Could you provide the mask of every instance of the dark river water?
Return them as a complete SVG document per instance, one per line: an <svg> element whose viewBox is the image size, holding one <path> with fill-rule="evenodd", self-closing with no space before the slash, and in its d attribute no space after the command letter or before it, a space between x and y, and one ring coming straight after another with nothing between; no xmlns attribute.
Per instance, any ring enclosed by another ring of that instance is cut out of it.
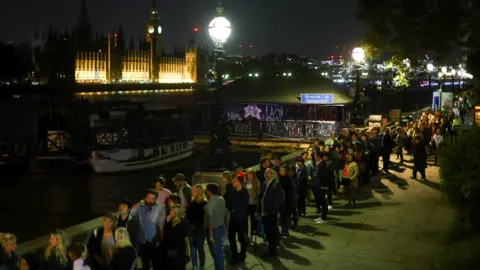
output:
<svg viewBox="0 0 480 270"><path fill-rule="evenodd" d="M181 172L189 179L194 172L196 165L204 163L207 156L196 154L191 158L161 167L136 172L104 175L95 174L87 169L80 172L65 174L37 175L32 174L18 173L0 175L0 207L1 211L0 226L0 232L10 232L16 234L20 241L24 242L47 234L58 229L63 229L101 216L105 212L114 211L120 199L125 197L135 201L140 200L144 195L146 190L151 187L157 176L164 175L167 180L167 187L175 191L172 179L176 173ZM259 159L259 153L233 153L233 158L240 166L247 167L257 164Z"/></svg>

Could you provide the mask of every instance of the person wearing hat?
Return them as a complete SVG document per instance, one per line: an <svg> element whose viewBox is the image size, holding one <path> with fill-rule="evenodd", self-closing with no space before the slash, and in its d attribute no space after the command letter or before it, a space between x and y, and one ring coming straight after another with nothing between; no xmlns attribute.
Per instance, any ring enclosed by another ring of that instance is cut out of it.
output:
<svg viewBox="0 0 480 270"><path fill-rule="evenodd" d="M177 173L174 179L173 179L175 183L178 190L178 194L179 194L181 200L181 204L185 211L187 209L192 197L192 190L191 186L187 183L184 175L180 173Z"/></svg>
<svg viewBox="0 0 480 270"><path fill-rule="evenodd" d="M124 198L119 202L118 209L119 214L117 224L117 228L122 228L120 227L126 228L130 235L130 239L133 245L138 251L140 235L140 225L138 217L131 214L132 212L132 204L130 200L126 198Z"/></svg>

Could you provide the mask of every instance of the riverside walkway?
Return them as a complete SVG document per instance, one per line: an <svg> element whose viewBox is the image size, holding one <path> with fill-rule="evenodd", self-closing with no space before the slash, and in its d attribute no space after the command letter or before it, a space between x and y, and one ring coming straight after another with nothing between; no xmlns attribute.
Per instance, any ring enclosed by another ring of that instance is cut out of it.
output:
<svg viewBox="0 0 480 270"><path fill-rule="evenodd" d="M369 187L363 187L355 209L341 207L347 202L339 198L335 199L333 209L329 211L328 224L315 225L313 219L318 217L313 208L307 209L307 218L302 218L297 229L291 232L291 236L283 240L279 252L279 259L265 261L253 255L253 248L250 248L245 267L238 269L268 269L363 270L387 269L392 270L428 270L433 260L444 250L455 215L454 211L447 204L440 191L439 167L427 167L427 181L410 180L412 163L407 161L404 166L398 166L398 160L392 155L393 170L389 174L372 179ZM207 251L207 269L213 269L213 263ZM257 247L257 254L262 254L266 248L260 243Z"/></svg>
<svg viewBox="0 0 480 270"><path fill-rule="evenodd" d="M412 163L406 158L405 166L399 166L396 158L393 154L391 158L393 168L388 175L382 175L371 180L369 186L361 188L356 208L352 209L343 207L346 201L339 197L335 198L333 208L329 213L327 224L315 224L313 220L318 217L314 208L307 209L307 217L300 220L298 228L290 231L291 235L283 239L278 254L278 260L264 260L258 256L267 250L261 239L257 240L257 248L250 247L247 256L246 265L238 269L267 269L364 270L386 269L391 270L428 270L431 263L444 250L456 213L448 206L440 191L439 167L427 167L427 181L410 180ZM86 232L101 225L102 218L98 218L64 230L68 234L78 240L86 238ZM42 237L18 246L19 254L39 248L48 242L47 237ZM207 269L214 269L210 253L206 247ZM291 160L297 153L284 157L283 161ZM187 269L191 269L191 264L187 264ZM226 269L237 269L232 266ZM138 265L141 270L140 259Z"/></svg>

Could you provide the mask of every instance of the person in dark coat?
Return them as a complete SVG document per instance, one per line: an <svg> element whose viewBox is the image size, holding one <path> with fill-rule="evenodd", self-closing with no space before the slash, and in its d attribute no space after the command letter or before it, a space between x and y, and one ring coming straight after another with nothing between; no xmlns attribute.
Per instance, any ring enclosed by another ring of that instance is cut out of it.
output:
<svg viewBox="0 0 480 270"><path fill-rule="evenodd" d="M106 213L103 218L103 227L96 229L90 234L86 244L88 252L92 260L92 264L94 269L109 269L108 258L109 252L111 248L115 246L115 232L116 216L111 213Z"/></svg>
<svg viewBox="0 0 480 270"><path fill-rule="evenodd" d="M164 236L161 243L165 269L170 270L179 270L186 269L186 243L185 239L187 235L186 229L186 225L184 219L185 215L182 207L178 205L174 205L171 209L164 228Z"/></svg>
<svg viewBox="0 0 480 270"><path fill-rule="evenodd" d="M282 186L284 193L285 198L284 199L284 206L280 214L281 218L282 236L287 236L289 233L289 229L291 221L293 221L292 227L296 227L298 223L298 219L295 219L297 208L293 200L293 193L292 178L288 171L286 165L279 166L279 181Z"/></svg>
<svg viewBox="0 0 480 270"><path fill-rule="evenodd" d="M271 169L267 169L265 172L265 176L266 182L262 184L262 189L260 201L259 213L262 217L262 221L263 223L267 241L269 246L268 253L264 254L264 257L277 257L276 249L279 232L278 233L277 218L279 213L284 203L284 195L282 186L277 179L277 173Z"/></svg>
<svg viewBox="0 0 480 270"><path fill-rule="evenodd" d="M385 127L384 126L383 131L383 132L381 136L381 140L382 144L381 152L383 163L383 171L388 174L389 170L390 160L390 155L392 151L394 144L394 142L391 136L389 128Z"/></svg>
<svg viewBox="0 0 480 270"><path fill-rule="evenodd" d="M427 156L426 147L424 143L422 141L421 137L417 136L414 141L413 151L414 161L414 165L412 179L416 179L417 177L417 172L420 172L423 181L424 180L426 179L425 173L425 170L427 166Z"/></svg>
<svg viewBox="0 0 480 270"><path fill-rule="evenodd" d="M59 233L51 233L49 240L49 245L45 248L44 253L44 257L42 269L47 270L66 270L68 261L67 258L66 246L69 244L66 242L66 238L63 234Z"/></svg>
<svg viewBox="0 0 480 270"><path fill-rule="evenodd" d="M130 200L125 198L120 201L118 208L119 212L118 220L116 226L118 228L126 228L129 233L130 241L138 252L139 247L140 235L140 223L137 215L132 215L131 212L132 208L132 204Z"/></svg>
<svg viewBox="0 0 480 270"><path fill-rule="evenodd" d="M260 159L259 165L259 169L256 173L257 179L260 183L261 186L265 181L265 177L264 176L265 170L271 167L271 161L268 157L264 157Z"/></svg>
<svg viewBox="0 0 480 270"><path fill-rule="evenodd" d="M20 269L37 270L43 269L41 267L41 263L40 259L36 254L32 253L27 253L23 255L20 260ZM1 266L0 269L2 269Z"/></svg>
<svg viewBox="0 0 480 270"><path fill-rule="evenodd" d="M308 172L303 159L304 158L300 157L298 158L297 159L297 164L295 168L294 175L294 183L299 185L298 186L298 209L299 215L307 216L306 215L306 200L308 193Z"/></svg>
<svg viewBox="0 0 480 270"><path fill-rule="evenodd" d="M319 207L321 210L321 216L313 221L317 224L321 224L326 223L328 211L328 203L325 197L326 197L329 188L331 188L333 181L331 171L327 163L328 155L324 155L324 153L320 153L318 156L320 160L317 166L316 173L316 177L318 180L318 185L316 189Z"/></svg>
<svg viewBox="0 0 480 270"><path fill-rule="evenodd" d="M10 233L0 233L0 248L1 246L0 254L0 269L17 270L19 266L19 258L16 253L17 245L17 240L16 236Z"/></svg>
<svg viewBox="0 0 480 270"><path fill-rule="evenodd" d="M246 258L247 244L248 220L248 207L249 199L248 190L244 186L242 177L236 176L231 183L233 188L226 202L226 206L230 214L230 218L228 228L228 236L231 252L230 264L235 265L238 263L244 263ZM237 235L238 237L238 241L241 245L241 250L239 254L236 242Z"/></svg>

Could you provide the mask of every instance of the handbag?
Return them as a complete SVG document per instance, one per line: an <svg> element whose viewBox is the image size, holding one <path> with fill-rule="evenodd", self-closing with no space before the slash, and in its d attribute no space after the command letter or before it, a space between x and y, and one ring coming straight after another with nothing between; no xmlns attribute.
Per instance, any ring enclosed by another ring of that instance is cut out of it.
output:
<svg viewBox="0 0 480 270"><path fill-rule="evenodd" d="M350 185L350 179L348 178L342 178L341 183L341 185L347 186Z"/></svg>

